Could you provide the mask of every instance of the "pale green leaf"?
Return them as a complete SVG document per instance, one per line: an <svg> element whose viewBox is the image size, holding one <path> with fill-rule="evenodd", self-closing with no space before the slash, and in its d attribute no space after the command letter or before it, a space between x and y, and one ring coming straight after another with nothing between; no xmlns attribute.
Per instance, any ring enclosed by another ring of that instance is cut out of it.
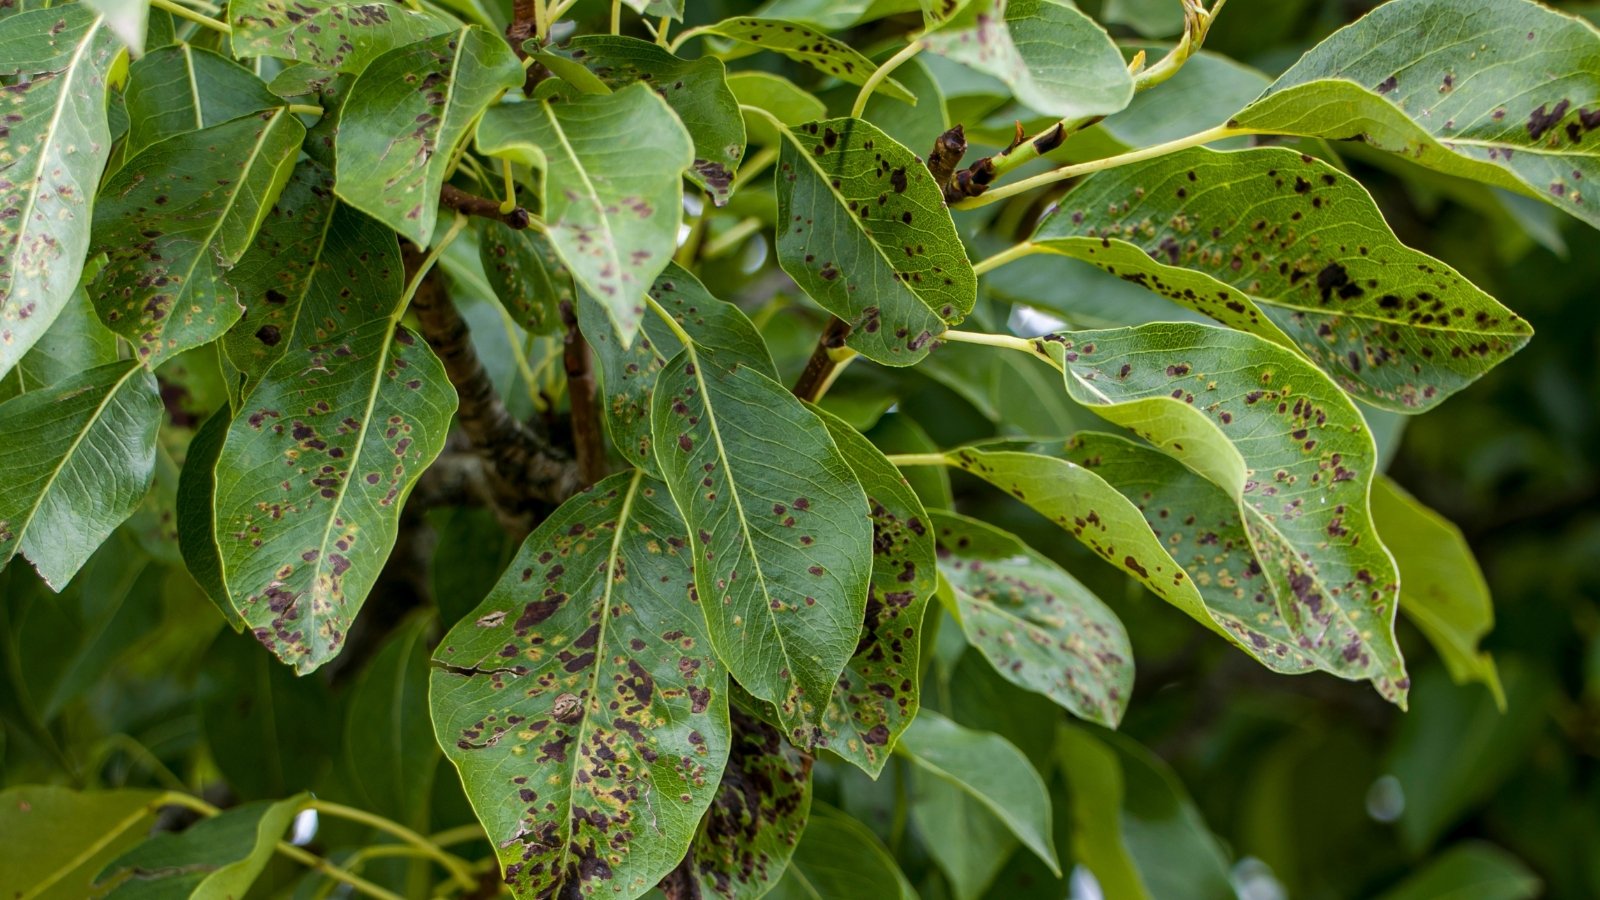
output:
<svg viewBox="0 0 1600 900"><path fill-rule="evenodd" d="M698 32L728 38L758 49L769 50L850 84L863 85L876 69L877 65L850 46L829 36L820 30L796 22L773 18L735 17L698 28ZM886 78L876 90L914 104L917 99L892 78Z"/></svg>
<svg viewBox="0 0 1600 900"><path fill-rule="evenodd" d="M142 54L145 49L146 30L150 7L150 0L85 0L86 5L102 14L108 27L135 54Z"/></svg>
<svg viewBox="0 0 1600 900"><path fill-rule="evenodd" d="M628 6L642 15L654 18L666 17L675 20L682 20L685 0L625 0Z"/></svg>
<svg viewBox="0 0 1600 900"><path fill-rule="evenodd" d="M292 60L352 74L359 73L383 53L402 46L424 40L451 30L449 19L380 0L352 3L341 0L232 0L228 5L228 20L232 28L231 41L234 52L242 57L261 56Z"/></svg>
<svg viewBox="0 0 1600 900"><path fill-rule="evenodd" d="M336 187L339 197L419 245L426 246L434 232L440 188L460 145L471 132L480 115L500 94L523 83L524 73L515 54L501 37L476 26L469 26L397 47L377 57L358 75L343 104L335 141Z"/></svg>
<svg viewBox="0 0 1600 900"><path fill-rule="evenodd" d="M33 900L79 900L92 895L91 883L107 861L145 838L159 811L159 792L146 790L80 791L50 785L23 785L0 792L0 833L6 836L0 844L0 883L5 885L8 894Z"/></svg>
<svg viewBox="0 0 1600 900"><path fill-rule="evenodd" d="M102 884L115 884L106 897L145 900L170 900L244 897L273 856L277 844L307 799L304 794L275 802L263 801L238 806L197 822L180 832L160 832L110 862L97 879Z"/></svg>
<svg viewBox="0 0 1600 900"><path fill-rule="evenodd" d="M761 71L742 71L729 73L725 81L739 104L764 111L786 126L793 127L824 118L827 114L826 106L817 98L781 76ZM744 111L745 127L752 143L772 145L781 142L778 130L767 116Z"/></svg>
<svg viewBox="0 0 1600 900"><path fill-rule="evenodd" d="M5 175L0 180L0 376L4 376L53 323L77 286L88 248L91 204L112 143L107 118L107 79L123 51L104 19L82 4L39 9L8 16L0 40L0 71L9 85L0 97L0 114L6 121L0 159ZM10 76L29 75L20 82Z"/></svg>
<svg viewBox="0 0 1600 900"><path fill-rule="evenodd" d="M177 134L218 125L246 115L274 109L284 104L253 72L216 53L184 43L157 48L130 66L125 101L130 126L122 152L130 159L150 145Z"/></svg>
<svg viewBox="0 0 1600 900"><path fill-rule="evenodd" d="M830 119L784 130L777 174L778 214L777 256L781 266L810 297L853 327L847 344L877 362L901 367L924 359L934 337L973 310L977 282L938 186L917 155L862 119Z"/></svg>
<svg viewBox="0 0 1600 900"><path fill-rule="evenodd" d="M944 876L956 900L977 900L983 896L1011 860L1020 843L1007 825L977 799L957 785L923 769L912 767L909 772L909 818L924 846L939 848L933 862Z"/></svg>

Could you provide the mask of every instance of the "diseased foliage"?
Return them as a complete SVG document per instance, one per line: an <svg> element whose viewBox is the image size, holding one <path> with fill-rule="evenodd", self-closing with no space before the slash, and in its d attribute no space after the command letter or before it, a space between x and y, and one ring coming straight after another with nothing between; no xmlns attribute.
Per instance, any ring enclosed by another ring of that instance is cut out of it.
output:
<svg viewBox="0 0 1600 900"><path fill-rule="evenodd" d="M1485 374L1519 365L1542 307L1499 273L1538 243L1573 256L1573 283L1592 285L1600 92L1600 30L1532 0L1391 0L1318 43L1288 25L1310 1L1219 16L1225 0L888 0L845 2L414 0L0 0L0 679L0 885L18 897L315 897L715 898L1384 896L1531 896L1540 883L1517 857L1488 842L1433 846L1525 758L1556 681L1485 650L1496 613L1469 537L1414 496L1416 468L1390 467L1406 418L1448 416ZM1586 447L1582 395L1549 368L1522 399L1567 448ZM1493 235L1465 251L1421 222L1439 210L1469 209ZM1407 874L1389 838L1350 839L1362 800L1373 819L1400 820ZM1190 795L1166 762L1127 733L1216 778ZM1415 707L1380 765L1371 737L1392 723L1387 705ZM1593 708L1565 704L1562 734L1583 746ZM1600 881L1536 858L1575 897ZM1457 740L1482 760L1431 766ZM1217 53L1220 46L1282 71L1276 79ZM1531 852L1494 824L1472 832ZM1600 838L1576 813L1561 833Z"/></svg>

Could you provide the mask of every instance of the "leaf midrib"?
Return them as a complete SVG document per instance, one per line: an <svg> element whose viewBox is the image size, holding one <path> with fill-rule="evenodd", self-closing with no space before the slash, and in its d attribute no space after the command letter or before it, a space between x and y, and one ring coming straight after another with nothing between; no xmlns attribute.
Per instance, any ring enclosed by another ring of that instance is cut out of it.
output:
<svg viewBox="0 0 1600 900"><path fill-rule="evenodd" d="M540 101L539 106L558 140L563 151L586 191L587 197L592 203L605 237L603 245L608 251L607 261L614 266L619 278L624 270L609 216L605 211L605 205L579 156L547 101Z"/></svg>

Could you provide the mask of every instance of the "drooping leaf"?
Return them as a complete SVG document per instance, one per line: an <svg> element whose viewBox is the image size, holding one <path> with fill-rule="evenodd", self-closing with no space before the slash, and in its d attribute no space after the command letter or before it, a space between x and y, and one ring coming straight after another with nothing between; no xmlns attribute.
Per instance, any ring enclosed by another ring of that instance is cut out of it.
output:
<svg viewBox="0 0 1600 900"><path fill-rule="evenodd" d="M35 9L7 17L0 41L0 72L9 83L0 100L5 146L0 155L5 177L0 178L0 377L6 374L51 325L77 286L88 248L91 201L112 144L107 118L107 79L122 50L104 18L85 5L70 5L52 9ZM30 76L16 82L8 76Z"/></svg>
<svg viewBox="0 0 1600 900"><path fill-rule="evenodd" d="M834 900L915 900L917 895L889 852L869 829L857 820L831 808L814 805L799 843L781 880L766 896L778 900L812 900L821 896Z"/></svg>
<svg viewBox="0 0 1600 900"><path fill-rule="evenodd" d="M245 623L228 599L221 572L219 546L216 539L214 509L218 461L231 419L229 409L223 408L212 414L197 430L189 445L177 486L176 511L178 541L184 565L190 575L217 607L236 632L244 630Z"/></svg>
<svg viewBox="0 0 1600 900"><path fill-rule="evenodd" d="M284 104L254 73L219 54L184 43L155 49L130 66L125 101L130 126L122 153L131 159L148 146L173 135L218 125L243 116L271 110Z"/></svg>
<svg viewBox="0 0 1600 900"><path fill-rule="evenodd" d="M361 72L381 54L402 46L422 41L451 30L451 23L444 17L379 0L351 4L337 0L235 0L228 5L232 48L240 56L262 56L286 59L353 74Z"/></svg>
<svg viewBox="0 0 1600 900"><path fill-rule="evenodd" d="M1399 243L1364 188L1328 163L1281 148L1263 148L1225 153L1196 148L1098 174L1082 183L1042 222L1030 242L1033 247L1082 259L1219 321L1302 352L1352 394L1381 408L1409 412L1427 410L1473 381L1526 343L1533 329L1444 263Z"/></svg>
<svg viewBox="0 0 1600 900"><path fill-rule="evenodd" d="M389 315L402 288L402 265L393 232L333 196L333 174L318 162L302 160L263 223L256 239L226 278L237 288L246 310L238 323L224 336L221 344L229 360L245 375L245 395L249 395L270 367L287 354L333 338L336 334Z"/></svg>
<svg viewBox="0 0 1600 900"><path fill-rule="evenodd" d="M813 745L833 688L857 644L871 575L872 531L865 494L822 422L786 389L756 369L743 366L731 369L701 357L691 344L663 366L652 402L653 447L658 465L689 528L697 596L713 646L744 689L775 706L790 738L803 747Z"/></svg>
<svg viewBox="0 0 1600 900"><path fill-rule="evenodd" d="M206 343L222 335L242 314L236 288L224 277L227 270L243 255L289 177L306 130L283 106L270 112L248 115L211 127L179 134L149 146L110 178L97 199L92 250L108 254L108 262L89 290L103 321L132 344L139 359L152 367L184 350Z"/></svg>
<svg viewBox="0 0 1600 900"><path fill-rule="evenodd" d="M712 55L688 62L654 43L630 37L610 35L581 35L553 51L580 62L614 90L642 81L654 89L673 109L693 142L695 158L688 176L708 191L717 206L726 204L731 194L731 181L745 150L745 131L738 101L727 85L723 63Z"/></svg>
<svg viewBox="0 0 1600 900"><path fill-rule="evenodd" d="M898 748L915 766L957 787L1005 823L1021 842L1045 863L1058 878L1061 874L1052 837L1051 808L1045 783L1029 761L1015 746L998 735L970 730L930 710L923 709L903 736Z"/></svg>
<svg viewBox="0 0 1600 900"><path fill-rule="evenodd" d="M782 76L760 71L739 71L726 75L726 83L740 105L753 107L766 112L783 124L792 128L827 117L827 108L821 101ZM764 115L740 111L744 114L745 127L752 143L777 144L781 139L774 124Z"/></svg>
<svg viewBox="0 0 1600 900"><path fill-rule="evenodd" d="M1255 131L1362 141L1426 167L1504 187L1544 200L1592 225L1600 225L1600 204L1586 195L1584 180L1600 179L1600 167L1584 138L1600 124L1600 35L1591 24L1528 0L1399 0L1385 4L1317 45L1229 123Z"/></svg>
<svg viewBox="0 0 1600 900"><path fill-rule="evenodd" d="M1494 625L1494 612L1488 585L1463 535L1453 524L1422 504L1385 476L1372 485L1372 509L1374 520L1396 562L1401 578L1400 609L1420 630L1437 651L1456 683L1480 682L1488 688L1503 712L1506 702L1492 655L1478 646Z"/></svg>
<svg viewBox="0 0 1600 900"><path fill-rule="evenodd" d="M362 322L356 310L347 311L353 326L343 327L338 306L325 312L328 330L288 352L268 369L231 422L219 461L215 516L222 574L230 601L262 643L301 673L312 671L339 653L350 624L387 559L397 534L400 511L415 481L441 450L456 406L456 395L437 357L397 320L403 311L395 292L389 294L390 314Z"/></svg>
<svg viewBox="0 0 1600 900"><path fill-rule="evenodd" d="M1119 50L1100 26L1070 3L1059 0L975 0L923 39L930 50L1006 82L1019 102L1043 114L1064 119L1078 119L1112 114L1126 107L1133 95L1133 80Z"/></svg>
<svg viewBox="0 0 1600 900"><path fill-rule="evenodd" d="M812 758L788 743L777 729L735 708L730 711L734 737L722 781L696 835L686 864L671 875L671 883L691 890L678 896L704 895L729 900L765 894L782 877L807 825L812 795Z"/></svg>
<svg viewBox="0 0 1600 900"><path fill-rule="evenodd" d="M813 406L812 411L820 418L866 494L872 525L873 562L863 626L855 651L834 685L832 698L823 714L819 744L876 777L885 765L894 746L919 709L921 637L924 611L937 583L934 536L928 513L903 477L874 445L843 420Z"/></svg>
<svg viewBox="0 0 1600 900"><path fill-rule="evenodd" d="M434 231L440 188L457 150L486 108L504 91L520 86L525 78L516 55L501 37L471 25L397 47L376 57L361 71L343 103L335 144L337 196L421 246L427 246Z"/></svg>
<svg viewBox="0 0 1600 900"><path fill-rule="evenodd" d="M1294 353L1248 333L1189 323L1160 323L1131 328L1076 332L1032 342L1037 352L1063 371L1068 393L1105 419L1129 428L1225 490L1237 501L1257 559L1277 598L1279 610L1301 650L1326 670L1350 679L1369 679L1382 696L1403 705L1409 681L1393 631L1399 575L1373 526L1367 497L1376 471L1376 450L1370 431L1352 401L1334 383Z"/></svg>
<svg viewBox="0 0 1600 900"><path fill-rule="evenodd" d="M694 161L693 144L669 106L646 85L635 84L608 95L585 95L553 102L551 98L494 108L486 114L477 132L478 150L539 169L538 192L545 204L543 215L548 236L580 286L603 303L626 348L637 332L644 309L638 298L671 261L682 216L681 177Z"/></svg>
<svg viewBox="0 0 1600 900"><path fill-rule="evenodd" d="M603 306L585 293L578 301L579 326L598 358L603 411L612 442L627 461L652 474L658 474L651 429L651 409L658 372L683 346L670 329L654 317L644 320L641 335L625 348ZM694 339L697 354L709 364L731 369L741 365L751 367L770 378L778 375L760 333L739 308L713 297L693 275L671 262L647 292Z"/></svg>
<svg viewBox="0 0 1600 900"><path fill-rule="evenodd" d="M270 859L277 843L308 798L300 795L276 802L262 801L237 806L197 822L180 832L160 832L108 863L96 881L101 885L115 884L107 898L171 900L245 896Z"/></svg>
<svg viewBox="0 0 1600 900"><path fill-rule="evenodd" d="M1477 841L1469 841L1454 845L1409 875L1395 887L1381 895L1380 900L1440 900L1446 898L1485 900L1529 900L1541 894L1542 880L1522 861L1494 845Z"/></svg>
<svg viewBox="0 0 1600 900"><path fill-rule="evenodd" d="M748 17L734 17L696 29L701 32L731 39L760 49L769 50L850 84L863 85L876 69L876 64L851 47L814 28L796 22L779 19ZM916 103L916 98L892 78L886 78L877 90L908 103Z"/></svg>
<svg viewBox="0 0 1600 900"><path fill-rule="evenodd" d="M954 612L968 639L1009 682L1045 695L1076 716L1115 727L1125 712L1133 683L1132 649L1122 624L1111 611L1080 582L1012 535L973 519L949 513L936 513L933 518L939 547L939 570L954 592Z"/></svg>
<svg viewBox="0 0 1600 900"><path fill-rule="evenodd" d="M490 595L447 634L436 653L430 697L438 740L461 774L468 796L496 846L506 879L518 896L638 896L673 869L688 850L701 817L717 793L730 743L726 676L691 605L692 579L685 527L673 509L664 486L636 471L614 475L568 501L536 529Z"/></svg>
<svg viewBox="0 0 1600 900"><path fill-rule="evenodd" d="M145 838L159 811L157 791L126 789L110 791L78 791L52 785L22 785L0 792L0 832L7 837L0 845L0 884L5 884L8 893L43 900L77 900L92 895L91 883L107 861Z"/></svg>
<svg viewBox="0 0 1600 900"><path fill-rule="evenodd" d="M271 658L256 642L244 636L221 632L208 651L201 666L206 678L198 705L201 730L212 758L233 792L242 799L272 799L315 787L327 772L340 736L323 719L335 702L326 682L321 677L300 677Z"/></svg>
<svg viewBox="0 0 1600 900"><path fill-rule="evenodd" d="M361 807L413 827L424 827L440 753L433 732L428 699L430 670L429 630L431 616L415 616L395 630L369 662L348 696L345 712L343 746L352 789L361 800Z"/></svg>
<svg viewBox="0 0 1600 900"><path fill-rule="evenodd" d="M515 229L500 221L485 218L480 225L478 237L480 262L495 296L517 324L532 334L552 334L561 328L560 303L577 304L576 294L571 275L546 237L531 229Z"/></svg>
<svg viewBox="0 0 1600 900"><path fill-rule="evenodd" d="M973 310L977 281L944 202L941 190L917 155L862 119L830 119L784 130L776 180L778 199L777 257L781 266L810 297L852 326L848 345L878 363L900 366L912 365L925 357L934 337Z"/></svg>
<svg viewBox="0 0 1600 900"><path fill-rule="evenodd" d="M1062 772L1070 787L1071 803L1067 813L1073 840L1073 851L1078 863L1089 869L1106 896L1139 900L1148 900L1151 896L1124 841L1121 814L1125 789L1121 764L1115 751L1098 740L1086 729L1059 727L1056 748Z"/></svg>
<svg viewBox="0 0 1600 900"><path fill-rule="evenodd" d="M683 15L684 0L626 0L628 6L642 15L656 18L665 17L675 20L681 20Z"/></svg>
<svg viewBox="0 0 1600 900"><path fill-rule="evenodd" d="M84 291L80 288L71 295L56 319L29 350L0 381L0 402L56 384L78 373L117 361L117 339L99 320Z"/></svg>
<svg viewBox="0 0 1600 900"><path fill-rule="evenodd" d="M47 389L29 392L0 405L0 470L7 474L0 486L0 568L21 551L53 590L60 591L107 536L135 511L149 486L154 472L156 432L163 412L154 377L136 362L123 361L93 368Z"/></svg>

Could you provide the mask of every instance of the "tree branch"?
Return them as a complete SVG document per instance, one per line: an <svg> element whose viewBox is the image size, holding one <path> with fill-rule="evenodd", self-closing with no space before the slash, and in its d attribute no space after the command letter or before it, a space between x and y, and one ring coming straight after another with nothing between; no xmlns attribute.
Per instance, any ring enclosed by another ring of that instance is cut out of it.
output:
<svg viewBox="0 0 1600 900"><path fill-rule="evenodd" d="M447 207L469 215L497 220L515 229L520 230L528 228L532 220L531 214L521 206L514 207L510 212L502 212L499 201L483 197L464 191L446 183L441 189L440 202Z"/></svg>
<svg viewBox="0 0 1600 900"><path fill-rule="evenodd" d="M581 333L570 300L560 303L560 313L566 330L563 349L563 362L567 378L573 441L582 482L586 485L594 483L605 476L607 468L604 439L598 411L597 390L589 348Z"/></svg>
<svg viewBox="0 0 1600 900"><path fill-rule="evenodd" d="M792 390L796 397L809 402L816 402L831 384L840 366L855 355L845 348L846 340L851 332L851 326L839 318L832 318L819 337L817 345Z"/></svg>

